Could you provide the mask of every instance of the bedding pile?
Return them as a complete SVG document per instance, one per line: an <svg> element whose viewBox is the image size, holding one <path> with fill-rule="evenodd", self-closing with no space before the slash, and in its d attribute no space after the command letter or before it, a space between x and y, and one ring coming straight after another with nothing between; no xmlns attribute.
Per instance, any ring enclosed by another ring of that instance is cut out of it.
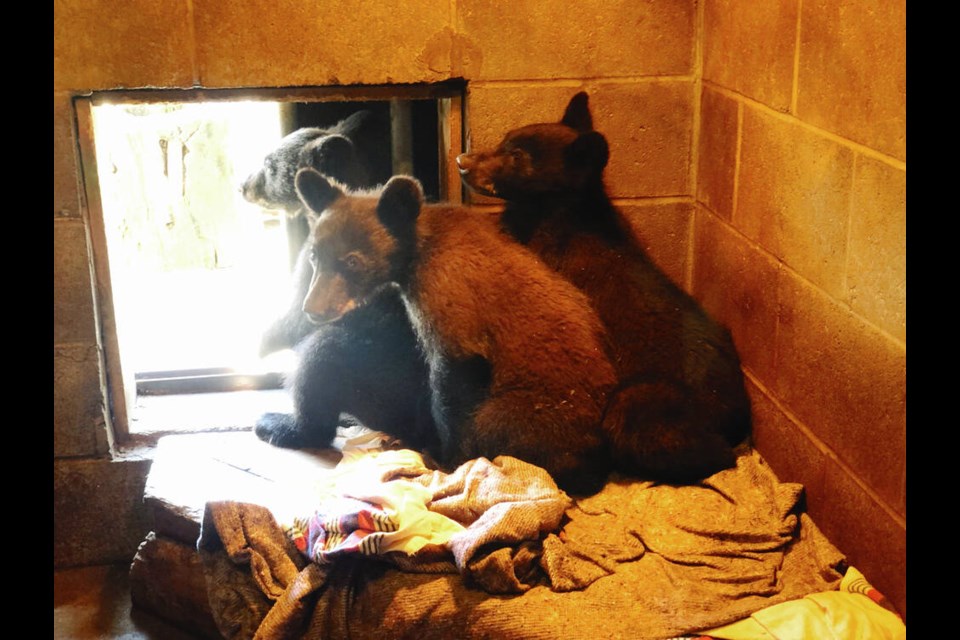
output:
<svg viewBox="0 0 960 640"><path fill-rule="evenodd" d="M613 476L601 493L574 500L558 489L545 471L511 457L471 460L449 474L431 469L412 451L369 452L361 456L347 456L331 477L320 478L281 508L235 502L208 502L198 543L214 619L225 638L345 638L349 637L486 638L668 638L730 624L766 607L839 588L844 558L801 508L802 485L780 482L756 451L742 447L736 465L692 486L671 486Z"/></svg>

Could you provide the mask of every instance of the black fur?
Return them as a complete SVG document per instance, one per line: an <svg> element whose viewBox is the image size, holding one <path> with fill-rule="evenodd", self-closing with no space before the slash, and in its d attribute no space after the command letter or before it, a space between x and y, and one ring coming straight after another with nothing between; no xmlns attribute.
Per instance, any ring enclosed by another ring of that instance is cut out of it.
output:
<svg viewBox="0 0 960 640"><path fill-rule="evenodd" d="M336 321L322 326L296 346L301 362L287 383L293 397L294 414L267 413L258 420L254 431L263 440L279 446L296 448L307 447L323 448L331 445L344 413L363 425L401 438L407 446L420 450L436 451L437 439L431 416L428 372L397 289L385 289L367 303Z"/></svg>

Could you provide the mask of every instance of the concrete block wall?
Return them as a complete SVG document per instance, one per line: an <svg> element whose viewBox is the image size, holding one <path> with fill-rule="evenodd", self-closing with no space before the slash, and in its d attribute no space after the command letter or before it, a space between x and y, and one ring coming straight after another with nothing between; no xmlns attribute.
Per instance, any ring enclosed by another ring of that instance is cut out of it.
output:
<svg viewBox="0 0 960 640"><path fill-rule="evenodd" d="M808 508L819 526L905 615L906 606L906 311L905 3L874 0L705 0L702 25L703 69L698 138L693 292L715 315L732 327L748 373L754 411L756 445L784 481L802 482L807 488Z"/></svg>
<svg viewBox="0 0 960 640"><path fill-rule="evenodd" d="M878 270L873 262L891 248L850 226L847 242L820 243L820 228L805 226L801 190L828 175L848 198L877 198L875 188L887 186L886 172L903 173L904 161L842 129L828 126L834 116L823 98L845 88L823 80L798 101L793 94L799 0L776 12L765 3L701 2L519 0L508 4L483 0L429 0L419 3L275 2L184 0L169 3L56 0L54 4L55 477L66 477L65 466L84 464L85 473L102 466L104 478L118 476L106 448L102 359L98 343L71 97L89 91L128 88L228 88L436 82L456 77L467 79L467 139L474 148L492 145L512 126L560 118L569 97L582 88L590 92L595 125L611 142L608 188L665 270L735 327L763 418L760 442L787 478L803 481L779 452L774 429L782 429L789 444L800 434L824 434L810 439L810 459L843 459L842 472L858 469L842 509L858 525L864 486L872 506L877 486L889 489L889 483L848 461L869 462L867 452L845 451L843 458L829 458L830 447L859 447L858 429L841 413L826 424L811 424L826 412L804 419L787 403L804 395L824 374L800 363L777 363L772 345L781 333L783 348L801 352L822 318L841 323L843 341L830 335L828 353L853 371L862 358L875 363L882 378L896 377L904 339L875 324L875 314L897 321L887 288L891 270ZM66 546L54 559L62 564L81 564L134 555L124 539L105 545L103 532L87 529L75 535L99 536L97 544ZM838 147L813 177L804 177L805 159L791 156L793 130L805 145ZM766 155L790 169L789 193L763 196ZM809 37L827 71L836 57L854 58L841 31L832 43ZM769 228L763 212L745 213L743 202L788 201L779 224ZM840 283L822 262L842 249L846 273L861 262L873 267ZM856 223L870 233L889 221L885 209ZM823 504L826 471L812 478L811 503ZM834 405L868 390L853 382L834 394ZM747 55L751 25L764 26L758 54ZM121 499L91 500L86 510L116 509ZM903 455L903 441L884 435L894 458ZM761 143L744 156L744 139L762 140L773 135L770 146ZM765 65L773 49L789 51L778 65ZM76 517L76 512L55 503L55 517ZM876 360L873 355L891 345L893 359ZM876 119L867 111L861 116L864 128ZM830 217L817 206L816 224ZM136 508L123 511L136 526ZM806 118L789 111L796 101ZM752 181L759 186L744 194L743 185ZM903 580L886 572L876 580ZM849 344L867 352L846 354ZM846 174L832 167L850 163ZM807 260L810 274L796 269ZM135 486L126 499L136 502ZM881 561L885 551L870 550Z"/></svg>

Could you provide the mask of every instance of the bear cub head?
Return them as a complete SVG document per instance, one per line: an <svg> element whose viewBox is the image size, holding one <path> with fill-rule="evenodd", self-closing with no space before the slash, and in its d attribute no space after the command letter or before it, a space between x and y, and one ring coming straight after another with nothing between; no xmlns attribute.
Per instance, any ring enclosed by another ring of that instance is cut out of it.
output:
<svg viewBox="0 0 960 640"><path fill-rule="evenodd" d="M351 192L349 198L344 187L310 168L303 168L296 175L296 190L307 211L310 221L310 260L313 267L313 278L303 304L303 310L316 324L334 321L368 301L383 288L399 281L414 243L415 223L424 201L423 189L416 179L406 176L394 176L381 188L364 192Z"/></svg>
<svg viewBox="0 0 960 640"><path fill-rule="evenodd" d="M281 209L292 215L299 213L302 205L295 188L295 175L300 168L311 167L351 188L363 187L368 184L369 178L352 139L355 133L371 116L370 111L358 111L330 128L303 127L285 136L274 150L265 156L262 166L245 179L241 186L242 194L247 201L269 209Z"/></svg>
<svg viewBox="0 0 960 640"><path fill-rule="evenodd" d="M519 200L580 191L602 182L602 174L609 158L609 148L604 136L594 130L586 92L580 92L571 99L560 122L527 125L510 131L495 149L488 151L477 151L460 154L457 158L458 168L463 182L471 189L481 194L508 200Z"/></svg>

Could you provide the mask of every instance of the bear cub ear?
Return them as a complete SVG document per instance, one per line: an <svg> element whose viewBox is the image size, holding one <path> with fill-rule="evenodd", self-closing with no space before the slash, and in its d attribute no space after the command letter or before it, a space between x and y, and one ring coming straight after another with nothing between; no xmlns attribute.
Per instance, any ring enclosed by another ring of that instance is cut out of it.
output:
<svg viewBox="0 0 960 640"><path fill-rule="evenodd" d="M407 176L394 176L387 182L382 191L377 206L377 213L380 220L392 234L397 235L406 229L410 229L420 212L424 198L422 187L417 179Z"/></svg>
<svg viewBox="0 0 960 640"><path fill-rule="evenodd" d="M566 163L569 168L598 173L603 171L609 161L609 149L607 141L603 135L595 131L589 131L579 135L565 150Z"/></svg>
<svg viewBox="0 0 960 640"><path fill-rule="evenodd" d="M572 97L567 106L564 114L561 123L580 132L587 132L593 130L592 116L588 104L589 98L586 92L581 91Z"/></svg>
<svg viewBox="0 0 960 640"><path fill-rule="evenodd" d="M331 135L326 137L321 137L304 146L300 151L298 158L298 168L311 167L327 175L334 175L340 167L347 167L356 162L353 144L346 137L339 135Z"/></svg>
<svg viewBox="0 0 960 640"><path fill-rule="evenodd" d="M342 195L342 191L319 172L311 168L307 167L299 170L296 175L295 182L296 190L302 202L311 211L317 215L321 214L335 199Z"/></svg>
<svg viewBox="0 0 960 640"><path fill-rule="evenodd" d="M331 134L338 134L349 138L353 136L372 119L373 113L368 110L360 110L352 114L338 123L330 131Z"/></svg>

